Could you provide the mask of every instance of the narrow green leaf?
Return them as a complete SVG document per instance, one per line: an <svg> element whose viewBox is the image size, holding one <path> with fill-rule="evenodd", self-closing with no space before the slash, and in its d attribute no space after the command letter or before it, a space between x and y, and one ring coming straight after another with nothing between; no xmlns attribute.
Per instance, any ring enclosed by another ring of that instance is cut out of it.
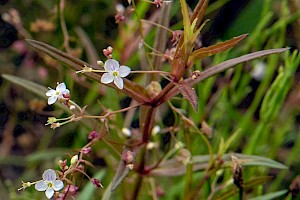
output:
<svg viewBox="0 0 300 200"><path fill-rule="evenodd" d="M281 169L288 169L288 167L280 163L269 158L264 157L260 156L252 155L248 155L235 153L233 154L225 154L223 157L224 161L230 161L231 159L231 155L236 156L238 159L243 161L242 165L245 166L261 166L274 168Z"/></svg>
<svg viewBox="0 0 300 200"><path fill-rule="evenodd" d="M183 17L184 34L184 38L185 44L188 39L190 35L189 32L190 34L191 23L189 17L189 13L187 5L185 0L180 0L181 5L181 9Z"/></svg>
<svg viewBox="0 0 300 200"><path fill-rule="evenodd" d="M271 180L272 178L269 176L262 176L264 177L260 177L254 178L248 181L244 182L244 189L249 189L257 187L257 186L265 183ZM230 197L238 193L239 191L239 190L236 186L232 184L227 189L227 191L220 194L216 196L215 200L226 200Z"/></svg>
<svg viewBox="0 0 300 200"><path fill-rule="evenodd" d="M62 149L55 148L57 149L48 149L44 151L39 151L31 154L27 156L26 157L26 161L29 162L44 161L56 158L61 156L65 154L67 150L60 148Z"/></svg>
<svg viewBox="0 0 300 200"><path fill-rule="evenodd" d="M106 188L104 193L102 197L102 200L111 200L112 190L111 191L112 182L110 182L110 183Z"/></svg>
<svg viewBox="0 0 300 200"><path fill-rule="evenodd" d="M13 83L23 87L24 88L41 97L42 98L46 99L48 98L45 94L49 89L46 87L33 82L16 76L7 74L2 74L1 76L5 79Z"/></svg>
<svg viewBox="0 0 300 200"><path fill-rule="evenodd" d="M270 121L274 119L278 114L283 103L286 98L287 94L290 89L294 74L296 70L300 63L300 57L297 51L295 51L290 57L290 54L286 54L285 61L285 66L284 68L280 68L279 73L269 89L266 94L263 100L261 108L260 113L261 118L265 121Z"/></svg>
<svg viewBox="0 0 300 200"><path fill-rule="evenodd" d="M44 86L41 85L25 79L13 75L5 74L0 75L5 79L19 86L20 86L33 93L44 99L47 99L46 93L49 89ZM63 105L57 102L57 103L54 104L56 105L62 109L69 113L71 113L70 109L67 109L66 106Z"/></svg>
<svg viewBox="0 0 300 200"><path fill-rule="evenodd" d="M240 132L240 130L237 130L237 131L233 133L225 143L224 148L224 152L226 152L232 143L237 137Z"/></svg>
<svg viewBox="0 0 300 200"><path fill-rule="evenodd" d="M279 197L284 195L288 193L288 190L284 189L286 190L282 190L280 191L274 192L264 195L257 197L249 199L251 200L267 200L278 199Z"/></svg>
<svg viewBox="0 0 300 200"><path fill-rule="evenodd" d="M225 154L222 156L222 160L226 162L227 164L222 167L228 167L232 161L231 156L234 156L241 160L243 166L261 166L274 168L281 169L286 169L288 168L284 165L278 162L271 159L259 156L247 155L235 153L231 153L233 154ZM177 176L184 175L186 172L186 165L182 162L178 161L175 157L171 159L166 161L162 163L156 168L150 172L150 175L157 176ZM196 156L193 156L191 160L193 161L193 171L205 170L208 165L210 161L210 156L208 155L200 155ZM215 155L216 160L218 155Z"/></svg>

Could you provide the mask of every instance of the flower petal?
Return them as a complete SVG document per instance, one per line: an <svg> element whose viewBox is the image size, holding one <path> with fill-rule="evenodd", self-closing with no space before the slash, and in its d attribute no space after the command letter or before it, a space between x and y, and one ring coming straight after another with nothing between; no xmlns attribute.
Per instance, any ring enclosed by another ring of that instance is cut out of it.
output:
<svg viewBox="0 0 300 200"><path fill-rule="evenodd" d="M114 80L114 76L112 74L108 73L104 73L101 78L101 83L107 84L112 82Z"/></svg>
<svg viewBox="0 0 300 200"><path fill-rule="evenodd" d="M50 105L56 102L57 98L57 96L55 95L48 98L48 105Z"/></svg>
<svg viewBox="0 0 300 200"><path fill-rule="evenodd" d="M50 199L54 194L54 190L50 187L46 190L45 194L48 199Z"/></svg>
<svg viewBox="0 0 300 200"><path fill-rule="evenodd" d="M49 187L48 186L43 180L38 181L35 185L35 189L38 191L47 191L45 190Z"/></svg>
<svg viewBox="0 0 300 200"><path fill-rule="evenodd" d="M46 96L54 96L56 93L56 91L52 89L50 89L50 90L46 92Z"/></svg>
<svg viewBox="0 0 300 200"><path fill-rule="evenodd" d="M61 180L57 180L53 182L52 188L56 191L57 191L61 190L64 186L63 182Z"/></svg>
<svg viewBox="0 0 300 200"><path fill-rule="evenodd" d="M114 79L114 83L119 89L123 89L123 84L124 86L123 79L119 77L115 77Z"/></svg>
<svg viewBox="0 0 300 200"><path fill-rule="evenodd" d="M107 72L111 72L115 70L119 69L119 62L113 59L108 59L105 63L104 67Z"/></svg>
<svg viewBox="0 0 300 200"><path fill-rule="evenodd" d="M49 170L45 170L42 177L43 177L43 180L47 181L52 182L56 180L56 174L54 170L52 169L47 169Z"/></svg>
<svg viewBox="0 0 300 200"><path fill-rule="evenodd" d="M120 77L125 77L130 74L131 70L129 67L125 66L120 66L119 71L119 72Z"/></svg>
<svg viewBox="0 0 300 200"><path fill-rule="evenodd" d="M57 85L59 86L56 87L56 91L62 92L66 90L66 86L65 83L61 83Z"/></svg>

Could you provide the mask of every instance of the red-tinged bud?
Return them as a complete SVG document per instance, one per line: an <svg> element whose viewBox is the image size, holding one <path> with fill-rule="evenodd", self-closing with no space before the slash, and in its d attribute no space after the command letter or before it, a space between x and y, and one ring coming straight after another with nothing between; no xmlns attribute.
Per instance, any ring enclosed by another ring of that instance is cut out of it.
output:
<svg viewBox="0 0 300 200"><path fill-rule="evenodd" d="M90 132L90 134L88 135L88 139L91 140L96 138L100 135L95 131L94 131Z"/></svg>
<svg viewBox="0 0 300 200"><path fill-rule="evenodd" d="M94 185L99 188L99 187L103 188L103 187L99 180L94 178L92 178L91 181L93 184Z"/></svg>
<svg viewBox="0 0 300 200"><path fill-rule="evenodd" d="M85 154L89 154L92 150L92 148L90 147L85 147L87 148L83 148L82 153Z"/></svg>
<svg viewBox="0 0 300 200"><path fill-rule="evenodd" d="M123 160L128 164L132 162L134 158L133 153L134 152L127 150L129 151L124 152L122 156L122 160Z"/></svg>
<svg viewBox="0 0 300 200"><path fill-rule="evenodd" d="M66 193L72 195L76 195L78 193L78 189L79 189L77 186L73 185L67 185L64 191Z"/></svg>

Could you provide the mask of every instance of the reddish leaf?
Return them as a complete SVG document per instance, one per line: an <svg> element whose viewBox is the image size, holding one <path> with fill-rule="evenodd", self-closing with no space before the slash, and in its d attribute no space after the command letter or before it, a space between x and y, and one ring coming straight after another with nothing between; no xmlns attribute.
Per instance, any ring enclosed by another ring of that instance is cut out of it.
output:
<svg viewBox="0 0 300 200"><path fill-rule="evenodd" d="M198 98L194 88L193 89L190 85L184 84L180 84L178 87L178 88L185 99L187 99L193 107L196 112L198 109Z"/></svg>
<svg viewBox="0 0 300 200"><path fill-rule="evenodd" d="M233 47L247 36L249 34L243 34L243 35L236 37L233 38L224 42L213 45L208 47L204 47L194 51L190 56L189 60L191 61L189 62L193 62L199 59L213 55L219 53L223 52L228 49Z"/></svg>
<svg viewBox="0 0 300 200"><path fill-rule="evenodd" d="M240 57L231 59L209 68L200 73L200 75L195 79L189 78L183 81L183 82L187 83L191 86L195 85L201 81L206 79L219 73L235 66L241 63L255 59L261 57L272 54L284 52L290 48L279 48L277 49L272 49L260 51L244 55ZM179 93L178 87L174 87L165 95L160 100L160 102L164 102L168 100Z"/></svg>
<svg viewBox="0 0 300 200"><path fill-rule="evenodd" d="M84 66L90 67L94 67L93 66L83 61L57 49L49 45L39 41L31 40L27 39L25 40L29 43L35 48L65 64L75 71L79 71L83 69ZM124 79L124 90L120 90L137 101L141 103L149 102L150 98L145 94L147 94L144 88L141 86L127 79ZM84 73L85 76L102 84L100 81L100 75L93 73ZM117 89L116 85L111 84L107 84L107 86Z"/></svg>
<svg viewBox="0 0 300 200"><path fill-rule="evenodd" d="M205 14L208 3L208 0L200 0L196 6L190 20L192 22L197 18L196 28L197 30Z"/></svg>
<svg viewBox="0 0 300 200"><path fill-rule="evenodd" d="M111 190L112 191L116 189L121 183L127 175L131 169L131 166L133 166L133 162L137 153L137 150L139 149L135 149L132 151L128 148L124 148L122 155L122 157L119 163L117 171L112 181ZM130 152L130 154L127 153ZM130 155L130 159L129 157Z"/></svg>

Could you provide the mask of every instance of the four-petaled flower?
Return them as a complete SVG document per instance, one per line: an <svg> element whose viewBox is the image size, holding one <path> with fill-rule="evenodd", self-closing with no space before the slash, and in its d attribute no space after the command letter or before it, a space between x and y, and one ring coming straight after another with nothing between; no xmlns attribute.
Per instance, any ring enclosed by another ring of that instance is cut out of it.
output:
<svg viewBox="0 0 300 200"><path fill-rule="evenodd" d="M70 91L67 89L65 83L61 83L57 85L56 90L49 88L49 91L46 92L46 96L50 97L48 99L48 104L50 105L54 103L58 100L67 100L65 99L69 98Z"/></svg>
<svg viewBox="0 0 300 200"><path fill-rule="evenodd" d="M50 169L49 169L45 171L44 170L43 176L43 180L38 181L35 185L35 189L39 191L45 191L45 194L48 199L49 199L53 196L55 191L57 191L61 190L64 186L63 182L60 180L56 180L56 174L54 170Z"/></svg>
<svg viewBox="0 0 300 200"><path fill-rule="evenodd" d="M131 71L131 69L129 67L125 66L120 66L118 61L117 61L113 59L108 59L105 63L104 67L106 72L102 75L101 80L102 83L107 84L113 82L119 89L123 89L124 84L122 78L128 76Z"/></svg>

